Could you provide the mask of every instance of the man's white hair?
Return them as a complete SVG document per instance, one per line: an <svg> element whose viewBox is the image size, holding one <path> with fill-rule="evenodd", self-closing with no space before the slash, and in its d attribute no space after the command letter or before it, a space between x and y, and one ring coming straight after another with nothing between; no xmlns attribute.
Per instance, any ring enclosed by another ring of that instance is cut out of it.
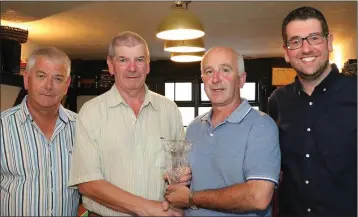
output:
<svg viewBox="0 0 358 217"><path fill-rule="evenodd" d="M207 55L213 50L221 48L228 49L230 49L237 57L237 70L239 75L240 75L245 72L244 60L243 55L242 55L231 48L229 47L221 46L217 46L208 50L203 57L201 61L201 73L203 70L203 62Z"/></svg>
<svg viewBox="0 0 358 217"><path fill-rule="evenodd" d="M238 74L240 75L245 72L245 68L244 63L243 55L241 55L241 54L237 52L237 56L238 58L237 60L238 64L237 69L238 67Z"/></svg>
<svg viewBox="0 0 358 217"><path fill-rule="evenodd" d="M46 47L42 48L39 48L33 51L28 58L27 63L26 69L29 73L34 66L36 62L37 57L41 56L47 58L52 61L61 63L65 65L66 66L67 78L70 74L71 68L71 61L67 54L61 50L57 48L53 47Z"/></svg>

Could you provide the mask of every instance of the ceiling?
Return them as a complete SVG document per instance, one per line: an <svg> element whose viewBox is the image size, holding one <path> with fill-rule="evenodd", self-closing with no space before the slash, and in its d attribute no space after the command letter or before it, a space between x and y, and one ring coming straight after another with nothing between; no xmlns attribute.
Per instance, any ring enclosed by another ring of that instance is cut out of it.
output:
<svg viewBox="0 0 358 217"><path fill-rule="evenodd" d="M62 2L44 1L7 2L1 1L1 21L11 21L29 30L29 39L40 46L53 45L63 49L71 58L94 59L105 59L110 41L115 34L125 30L137 32L146 39L150 49L152 60L169 59L169 53L162 50L165 42L155 37L156 29L163 17L170 13L170 8L174 5L174 1L159 2L113 1ZM203 24L206 32L204 39L206 49L219 45L226 45L232 47L245 56L254 58L263 57L278 57L282 56L281 24L285 16L294 9L305 5L317 8L325 15L331 31L335 35L335 40L353 42L356 46L357 30L357 2L274 2L240 1L212 2L194 1L189 4L189 10L196 14Z"/></svg>

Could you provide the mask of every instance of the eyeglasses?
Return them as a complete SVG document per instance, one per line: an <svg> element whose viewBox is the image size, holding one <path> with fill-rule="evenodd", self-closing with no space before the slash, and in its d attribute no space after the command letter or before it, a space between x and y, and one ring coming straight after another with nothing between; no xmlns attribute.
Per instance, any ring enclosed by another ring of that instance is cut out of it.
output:
<svg viewBox="0 0 358 217"><path fill-rule="evenodd" d="M286 44L287 48L291 50L298 49L302 47L303 45L303 41L306 40L311 45L316 45L320 44L324 42L324 39L328 34L315 33L315 34L310 35L304 38L299 37L295 37L287 41Z"/></svg>

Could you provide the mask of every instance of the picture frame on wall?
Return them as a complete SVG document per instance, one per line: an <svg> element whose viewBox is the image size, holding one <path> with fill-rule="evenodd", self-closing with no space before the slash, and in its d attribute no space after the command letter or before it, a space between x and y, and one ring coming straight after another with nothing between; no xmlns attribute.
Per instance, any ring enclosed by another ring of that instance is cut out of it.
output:
<svg viewBox="0 0 358 217"><path fill-rule="evenodd" d="M292 68L278 68L274 67L273 69L272 67L272 86L283 86L291 83L294 82L295 76L296 78L296 71Z"/></svg>

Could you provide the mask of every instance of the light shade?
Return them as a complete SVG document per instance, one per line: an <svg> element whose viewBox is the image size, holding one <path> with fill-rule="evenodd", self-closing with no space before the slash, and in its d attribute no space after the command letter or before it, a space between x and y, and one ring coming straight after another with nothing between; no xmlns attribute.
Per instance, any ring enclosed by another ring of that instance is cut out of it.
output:
<svg viewBox="0 0 358 217"><path fill-rule="evenodd" d="M28 30L26 30L19 28L8 26L0 26L0 38L2 39L6 39L16 41L20 43L26 43L28 38Z"/></svg>
<svg viewBox="0 0 358 217"><path fill-rule="evenodd" d="M175 62L192 62L201 61L204 54L204 52L197 52L193 53L171 53L171 60Z"/></svg>
<svg viewBox="0 0 358 217"><path fill-rule="evenodd" d="M170 52L200 52L205 50L203 38L197 38L199 39L183 40L167 40L165 41L164 50Z"/></svg>
<svg viewBox="0 0 358 217"><path fill-rule="evenodd" d="M182 7L178 7L173 9L172 13L171 13L165 17L158 27L156 36L161 39L170 40L185 40L199 38L205 35L204 29L201 23L194 14Z"/></svg>

